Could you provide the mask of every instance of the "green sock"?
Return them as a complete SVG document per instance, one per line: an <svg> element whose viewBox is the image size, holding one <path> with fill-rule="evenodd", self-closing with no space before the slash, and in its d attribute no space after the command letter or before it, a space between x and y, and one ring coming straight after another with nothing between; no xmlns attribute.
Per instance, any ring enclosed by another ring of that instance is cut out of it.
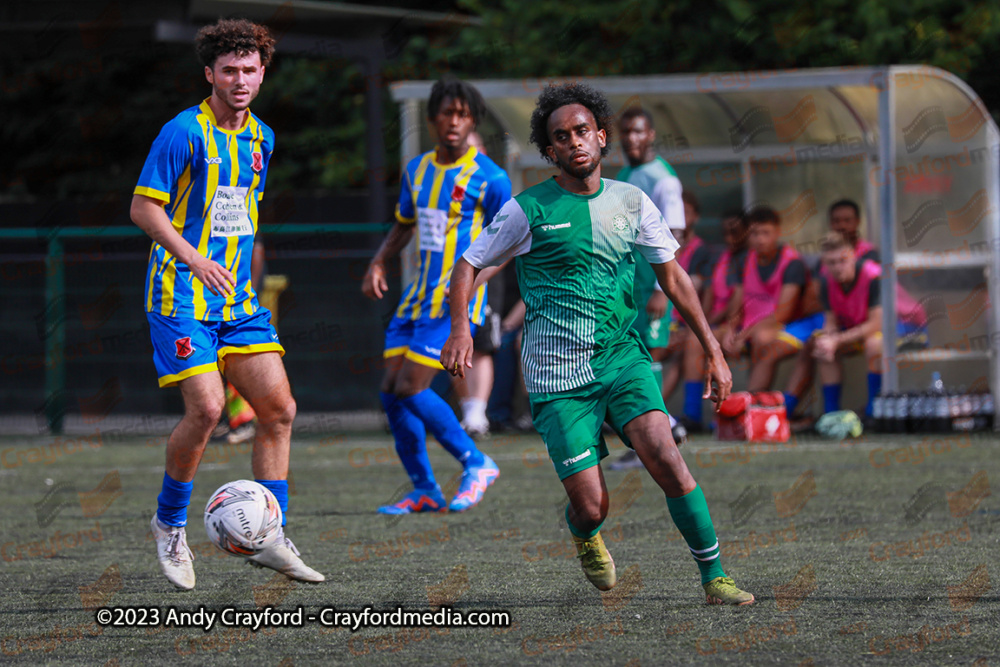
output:
<svg viewBox="0 0 1000 667"><path fill-rule="evenodd" d="M572 534L580 539L587 540L595 536L600 530L603 524L603 522L590 532L583 531L578 528L570 521L569 514L569 504L568 504L565 511L565 516L566 522Z"/></svg>
<svg viewBox="0 0 1000 667"><path fill-rule="evenodd" d="M666 498L667 503L672 519L684 538L700 570L703 585L718 577L726 576L721 566L719 545L704 495L699 485L694 490L684 496L676 498Z"/></svg>

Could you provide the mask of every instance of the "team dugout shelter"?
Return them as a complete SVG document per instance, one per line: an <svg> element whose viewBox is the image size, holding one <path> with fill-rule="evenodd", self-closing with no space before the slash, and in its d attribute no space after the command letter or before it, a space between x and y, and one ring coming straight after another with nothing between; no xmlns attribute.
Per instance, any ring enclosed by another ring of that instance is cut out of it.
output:
<svg viewBox="0 0 1000 667"><path fill-rule="evenodd" d="M638 105L652 113L657 134L656 151L676 169L685 190L696 193L702 208L696 233L711 244L721 244L720 220L725 211L766 203L781 212L783 241L815 261L820 238L828 231L827 208L844 197L859 203L862 220L860 234L877 245L883 263L883 393L926 390L935 369L949 387L996 392L1000 382L1000 310L989 307L1000 289L1000 158L997 126L976 93L957 76L935 67L907 65L701 74L471 81L486 99L489 115L479 129L489 155L509 173L515 194L557 173L528 141L530 113L543 86L578 81L605 92L617 113ZM433 81L403 81L391 85L392 98L398 103L402 164L434 146L426 120L426 104ZM917 351L896 352L896 283L900 283L926 310L931 347ZM863 364L845 371L845 395L865 395ZM613 137L611 154L604 162L604 176L613 178L624 163L618 139Z"/></svg>

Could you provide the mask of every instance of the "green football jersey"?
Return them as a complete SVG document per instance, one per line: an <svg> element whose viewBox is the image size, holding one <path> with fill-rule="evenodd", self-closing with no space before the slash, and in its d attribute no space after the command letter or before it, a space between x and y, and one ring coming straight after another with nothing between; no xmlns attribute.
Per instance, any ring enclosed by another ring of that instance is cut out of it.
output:
<svg viewBox="0 0 1000 667"><path fill-rule="evenodd" d="M552 178L526 190L507 202L492 223L465 253L464 258L477 268L499 265L511 257L517 257L517 274L526 309L522 357L526 388L530 393L566 391L595 380L594 368L602 362L603 355L630 335L628 330L637 313L632 294L635 271L633 249L638 248L647 260L658 265L672 260L678 246L657 206L637 186L603 178L597 194L580 196L564 189Z"/></svg>

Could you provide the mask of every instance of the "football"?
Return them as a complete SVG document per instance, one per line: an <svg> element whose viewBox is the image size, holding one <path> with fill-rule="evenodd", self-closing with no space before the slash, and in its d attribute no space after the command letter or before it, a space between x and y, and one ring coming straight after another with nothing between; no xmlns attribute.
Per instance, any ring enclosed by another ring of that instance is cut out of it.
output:
<svg viewBox="0 0 1000 667"><path fill-rule="evenodd" d="M239 480L224 484L211 497L206 506L204 516L205 527L209 538L219 549L236 556L252 556L275 543L281 531L282 513L277 500L272 492L257 482L246 480Z"/></svg>

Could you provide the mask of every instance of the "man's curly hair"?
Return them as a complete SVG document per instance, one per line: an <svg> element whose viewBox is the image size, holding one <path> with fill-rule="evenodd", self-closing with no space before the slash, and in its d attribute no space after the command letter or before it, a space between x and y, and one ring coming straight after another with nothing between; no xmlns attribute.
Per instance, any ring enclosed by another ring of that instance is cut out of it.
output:
<svg viewBox="0 0 1000 667"><path fill-rule="evenodd" d="M259 25L245 19L221 19L215 24L201 28L196 36L195 45L197 56L203 65L211 68L219 56L234 52L240 57L256 52L260 53L261 65L268 66L274 51L275 41L265 26Z"/></svg>
<svg viewBox="0 0 1000 667"><path fill-rule="evenodd" d="M538 147L543 158L551 163L556 162L548 155L546 150L552 143L548 134L547 124L551 115L558 109L566 105L579 104L588 109L594 116L597 128L606 132L606 144L601 151L601 157L609 155L614 117L612 109L607 99L602 93L587 85L576 83L568 83L561 85L550 84L544 88L538 99L530 120L531 133L529 141Z"/></svg>

